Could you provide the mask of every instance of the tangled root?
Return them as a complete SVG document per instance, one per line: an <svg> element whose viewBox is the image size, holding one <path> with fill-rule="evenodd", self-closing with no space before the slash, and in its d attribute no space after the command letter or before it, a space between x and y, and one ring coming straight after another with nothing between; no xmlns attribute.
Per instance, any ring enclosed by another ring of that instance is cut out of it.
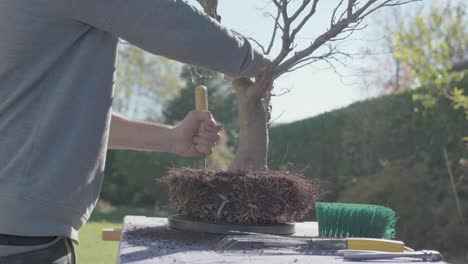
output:
<svg viewBox="0 0 468 264"><path fill-rule="evenodd" d="M251 172L241 175L235 175L231 173L215 170L204 171L187 168L170 170L164 180L169 185L170 201L172 207L180 215L196 220L223 223L252 224L270 224L291 222L302 219L318 198L318 188L317 184L300 176L290 174L284 171L271 172Z"/></svg>

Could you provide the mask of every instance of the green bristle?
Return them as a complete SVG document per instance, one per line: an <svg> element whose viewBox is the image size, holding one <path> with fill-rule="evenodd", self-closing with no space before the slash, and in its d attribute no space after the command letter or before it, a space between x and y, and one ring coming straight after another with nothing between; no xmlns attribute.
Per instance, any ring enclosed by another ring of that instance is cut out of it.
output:
<svg viewBox="0 0 468 264"><path fill-rule="evenodd" d="M319 233L321 237L361 237L376 238L393 239L395 236L395 227L397 219L395 213L392 209L382 206L362 204L327 203L316 203L315 207L319 229Z"/></svg>

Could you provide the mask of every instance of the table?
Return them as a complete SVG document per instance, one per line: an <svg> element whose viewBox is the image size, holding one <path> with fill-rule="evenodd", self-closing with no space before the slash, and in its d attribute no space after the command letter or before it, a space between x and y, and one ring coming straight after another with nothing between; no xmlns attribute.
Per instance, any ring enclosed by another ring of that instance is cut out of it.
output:
<svg viewBox="0 0 468 264"><path fill-rule="evenodd" d="M321 263L326 264L345 263L345 261L331 252L319 251L300 251L297 247L277 248L236 248L223 251L214 251L213 246L225 236L223 235L200 233L195 233L168 229L166 225L167 219L141 216L128 216L124 218L117 263L124 264L175 263L201 263L205 264L218 263L257 263L280 264L289 263L293 264L306 263ZM316 222L297 223L295 236L318 236L318 226ZM374 261L367 261L362 263L414 263L415 259L401 259Z"/></svg>

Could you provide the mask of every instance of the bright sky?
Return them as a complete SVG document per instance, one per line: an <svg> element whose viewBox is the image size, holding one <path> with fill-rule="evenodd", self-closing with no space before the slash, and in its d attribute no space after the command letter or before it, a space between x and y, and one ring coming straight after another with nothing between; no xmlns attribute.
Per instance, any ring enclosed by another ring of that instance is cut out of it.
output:
<svg viewBox="0 0 468 264"><path fill-rule="evenodd" d="M291 89L291 92L272 99L273 111L272 119L277 118L275 122L280 123L293 121L317 115L318 114L347 105L361 98L358 90L357 92L355 87L346 86L341 83L340 77L331 70L318 70L311 67L306 67L283 76L275 82L276 93L280 93L282 89ZM219 8L223 24L242 33L253 37L262 43L268 43L272 30L272 19L262 16L262 11L258 9L263 7L272 1L257 1L247 0L225 1L221 0ZM326 15L331 15L330 8L333 1L327 0L323 4L318 6L317 16L310 21L310 27L304 28L302 37L312 38L315 37L325 30L324 26L329 25L329 17ZM276 48L281 44L278 38ZM322 68L327 67L322 64ZM302 40L303 43L308 41Z"/></svg>
<svg viewBox="0 0 468 264"><path fill-rule="evenodd" d="M289 122L314 116L328 111L346 106L356 101L364 99L368 96L357 85L345 84L341 81L339 76L331 69L326 69L325 63L313 66L306 67L283 76L275 82L275 89L278 94L283 89L292 89L289 93L273 98L273 113L272 118L277 118L275 123ZM264 45L268 44L272 29L272 19L262 15L263 10L274 10L271 0L219 0L218 12L222 17L223 24L245 35L253 37ZM324 0L319 2L316 14L302 32L299 48L308 43L323 32L329 24L332 9L338 1ZM358 49L366 44L361 39L369 39L381 36L368 36L373 31L366 29L354 37L359 39L349 42L346 47L351 51ZM350 75L350 69L340 68L341 75ZM412 4L404 8L416 8L416 5ZM198 6L194 0L188 1ZM280 44L278 39L276 47Z"/></svg>

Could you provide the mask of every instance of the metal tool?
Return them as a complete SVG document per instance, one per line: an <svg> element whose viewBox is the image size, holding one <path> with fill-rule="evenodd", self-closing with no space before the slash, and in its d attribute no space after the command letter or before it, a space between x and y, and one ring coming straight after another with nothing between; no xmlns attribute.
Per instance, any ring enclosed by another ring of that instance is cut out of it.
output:
<svg viewBox="0 0 468 264"><path fill-rule="evenodd" d="M386 249L381 252L389 252L404 253L404 243L400 241L366 238L330 238L286 236L270 235L254 233L240 232L231 232L219 242L218 242L215 248L217 250L226 250L237 244L260 244L264 247L293 247L300 246L325 250L334 250L334 251L346 249L372 250L374 251L377 247L379 250Z"/></svg>
<svg viewBox="0 0 468 264"><path fill-rule="evenodd" d="M337 254L343 256L344 260L359 261L372 260L389 259L405 257L408 258L416 258L421 259L424 261L429 261L433 262L442 261L443 259L442 255L437 251L430 250L426 250L411 252L394 253L394 252L369 251L352 250L341 250L337 252Z"/></svg>
<svg viewBox="0 0 468 264"><path fill-rule="evenodd" d="M208 111L208 99L207 88L204 86L200 85L196 87L195 88L195 109L198 111ZM207 168L206 161L206 156L203 156L203 167L205 172ZM202 123L199 128L198 133L199 133L204 130L204 129L206 125L205 123Z"/></svg>
<svg viewBox="0 0 468 264"><path fill-rule="evenodd" d="M257 234L255 233L248 233L253 232L268 234L281 235L289 235L295 232L295 223L269 224L260 225L246 224L234 224L214 223L192 220L194 219L188 219L178 215L170 215L168 218L168 226L174 229L187 231L200 232L219 234L228 234L228 236L224 237L225 240L229 240L229 234Z"/></svg>
<svg viewBox="0 0 468 264"><path fill-rule="evenodd" d="M215 244L214 250L221 251L229 250L231 248L237 245L248 244L260 244L264 247L279 247L298 246L302 246L309 245L309 239L289 236L282 236L265 234L248 232L229 232L225 237ZM343 246L341 246L337 246L340 248L347 248Z"/></svg>

